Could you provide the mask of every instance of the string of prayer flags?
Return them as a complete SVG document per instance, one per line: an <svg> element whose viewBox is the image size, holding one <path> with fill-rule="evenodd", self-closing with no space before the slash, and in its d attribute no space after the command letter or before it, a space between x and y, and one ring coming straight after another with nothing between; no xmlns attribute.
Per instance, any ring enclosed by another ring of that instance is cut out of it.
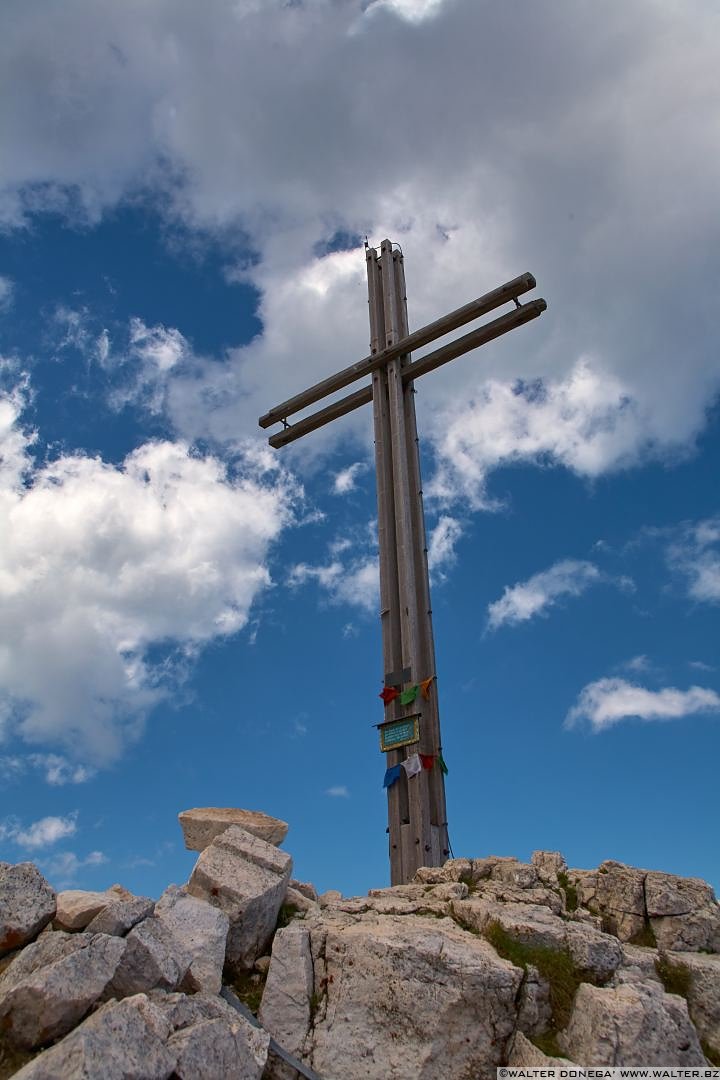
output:
<svg viewBox="0 0 720 1080"><path fill-rule="evenodd" d="M435 761L434 755L430 754L431 755L419 753L419 756L422 766L426 771L432 769Z"/></svg>
<svg viewBox="0 0 720 1080"><path fill-rule="evenodd" d="M385 775L383 783L383 788L389 788L399 779L401 771L401 765L398 764L387 769Z"/></svg>
<svg viewBox="0 0 720 1080"><path fill-rule="evenodd" d="M386 686L379 695L386 705L390 703L401 695L399 690L395 688Z"/></svg>
<svg viewBox="0 0 720 1080"><path fill-rule="evenodd" d="M446 764L441 753L437 754L437 763L443 774L448 775L448 769Z"/></svg>
<svg viewBox="0 0 720 1080"><path fill-rule="evenodd" d="M403 768L404 768L408 778L410 778L416 775L422 771L422 765L420 759L419 754L415 753L401 763Z"/></svg>
<svg viewBox="0 0 720 1080"><path fill-rule="evenodd" d="M400 693L400 705L407 705L411 704L416 700L419 690L419 685L416 684Z"/></svg>
<svg viewBox="0 0 720 1080"><path fill-rule="evenodd" d="M430 696L430 688L434 680L434 676L433 676L421 681L419 685L424 699L428 700Z"/></svg>

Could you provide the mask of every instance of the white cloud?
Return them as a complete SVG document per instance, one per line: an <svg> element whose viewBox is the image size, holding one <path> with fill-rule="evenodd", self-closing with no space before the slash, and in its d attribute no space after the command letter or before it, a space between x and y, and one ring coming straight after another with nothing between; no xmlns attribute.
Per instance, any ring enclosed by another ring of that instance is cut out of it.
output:
<svg viewBox="0 0 720 1080"><path fill-rule="evenodd" d="M130 320L128 354L120 359L122 363L131 363L131 371L128 379L116 386L110 397L111 404L118 408L131 403L143 407L153 414L159 414L165 406L168 380L171 374L185 361L192 357L192 350L183 335L175 328L158 325L149 328L139 317ZM101 363L107 366L109 347L106 330L96 341L96 350Z"/></svg>
<svg viewBox="0 0 720 1080"><path fill-rule="evenodd" d="M35 465L30 458L31 437L23 433L19 423L22 395L0 398L0 595L5 615L0 632L0 703L4 707L6 727L30 744L63 744L85 763L102 764L117 758L126 742L139 734L145 714L165 694L163 662L155 666L147 657L151 646L188 659L206 642L233 634L246 624L253 600L270 582L266 561L269 547L290 519L290 504L298 491L265 452L239 451L231 470L214 458L197 456L181 443L159 442L142 445L117 466L79 455L64 455L45 465ZM50 770L57 783L63 772Z"/></svg>
<svg viewBox="0 0 720 1080"><path fill-rule="evenodd" d="M688 661L688 665L694 669L706 672L710 672L716 670L715 667L702 661L696 660Z"/></svg>
<svg viewBox="0 0 720 1080"><path fill-rule="evenodd" d="M357 478L369 468L367 462L359 461L352 464L347 468L337 473L334 478L333 487L333 493L339 495L343 495L355 489L357 485Z"/></svg>
<svg viewBox="0 0 720 1080"><path fill-rule="evenodd" d="M411 325L418 325L527 268L535 271L551 307L543 319L482 350L480 364L465 359L418 383L421 430L438 447L442 463L435 492L484 502L486 473L503 461L551 462L588 476L692 447L720 384L712 291L706 288L717 272L716 193L720 184L720 153L711 138L719 106L714 8L704 0L675 4L607 0L600 34L594 7L569 0L524 8L520 27L512 5L424 0L265 2L216 1L208 5L155 1L68 0L61 6L15 5L0 42L0 133L6 156L0 214L17 224L27 209L49 207L95 220L103 209L138 191L149 192L171 217L229 238L245 233L260 256L237 270L259 289L263 334L224 359L171 367L166 408L184 438L207 434L230 440L254 429L257 416L271 405L368 351L362 251L313 254L337 232L399 239L407 256ZM369 441L368 409L304 439L305 458L349 435ZM544 403L513 392L518 377L530 386L541 376ZM398 124L377 125L388 95L399 103ZM486 419L501 438L496 452L479 427ZM367 170L368 146L383 168Z"/></svg>
<svg viewBox="0 0 720 1080"><path fill-rule="evenodd" d="M428 564L431 574L442 579L444 575L443 571L452 566L456 559L455 547L462 535L462 526L458 520L449 515L441 515L436 524L430 532L428 543Z"/></svg>
<svg viewBox="0 0 720 1080"><path fill-rule="evenodd" d="M368 612L377 611L379 604L379 573L377 557L352 558L346 565L337 560L325 565L296 564L289 573L288 580L289 587L299 587L314 579L329 595L330 602L334 604L345 603L362 609Z"/></svg>
<svg viewBox="0 0 720 1080"><path fill-rule="evenodd" d="M325 794L332 797L345 798L349 798L350 793L347 787L343 785L337 785L331 787L326 790Z"/></svg>
<svg viewBox="0 0 720 1080"><path fill-rule="evenodd" d="M62 889L76 885L81 870L106 864L109 860L104 853L96 850L90 852L86 857L79 857L76 853L68 851L59 853L48 859L38 861L46 877L55 888Z"/></svg>
<svg viewBox="0 0 720 1080"><path fill-rule="evenodd" d="M50 846L60 840L75 834L77 830L77 812L64 817L50 816L41 819L25 827L15 819L8 819L0 825L0 839L8 839L18 846L32 851Z"/></svg>
<svg viewBox="0 0 720 1080"><path fill-rule="evenodd" d="M505 589L502 597L488 606L488 624L490 629L494 630L505 624L513 625L523 622L543 613L564 597L580 595L592 585L604 580L603 575L596 565L588 561L574 560L564 560L534 575L527 580Z"/></svg>
<svg viewBox="0 0 720 1080"><path fill-rule="evenodd" d="M652 666L646 654L640 654L633 657L621 665L626 669L637 673L651 671Z"/></svg>
<svg viewBox="0 0 720 1080"><path fill-rule="evenodd" d="M0 275L0 313L7 311L13 305L15 287L12 279L6 276Z"/></svg>
<svg viewBox="0 0 720 1080"><path fill-rule="evenodd" d="M671 687L653 691L618 678L603 678L584 687L579 696L577 702L569 712L565 722L565 727L572 727L586 719L594 732L603 731L628 718L637 718L647 721L676 719L695 714L720 712L720 695L711 689L694 686L684 691Z"/></svg>
<svg viewBox="0 0 720 1080"><path fill-rule="evenodd" d="M702 520L683 528L681 538L668 547L667 556L671 567L682 574L687 580L688 593L694 599L701 602L714 603L720 602L720 517Z"/></svg>
<svg viewBox="0 0 720 1080"><path fill-rule="evenodd" d="M25 775L32 769L41 772L46 783L52 786L62 786L66 784L78 784L87 782L95 776L95 770L85 765L69 761L59 754L30 754L25 757L10 755L0 757L0 777L6 781L16 780Z"/></svg>

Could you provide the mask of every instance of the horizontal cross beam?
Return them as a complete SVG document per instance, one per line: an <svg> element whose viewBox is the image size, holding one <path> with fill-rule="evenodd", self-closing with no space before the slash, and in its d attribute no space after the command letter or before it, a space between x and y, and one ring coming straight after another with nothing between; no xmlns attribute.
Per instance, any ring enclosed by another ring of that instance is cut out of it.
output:
<svg viewBox="0 0 720 1080"><path fill-rule="evenodd" d="M532 274L525 273L443 317L412 333L390 347L366 357L345 369L325 379L270 410L259 419L259 425L264 428L285 420L291 415L373 372L398 356L411 352L504 304L535 288L536 282Z"/></svg>
<svg viewBox="0 0 720 1080"><path fill-rule="evenodd" d="M403 384L411 381L539 316L547 307L544 298L531 301L412 362L402 369ZM370 402L373 395L372 386L368 386L300 420L269 438L269 444L276 449L288 444L338 418ZM408 343L413 334L403 340Z"/></svg>

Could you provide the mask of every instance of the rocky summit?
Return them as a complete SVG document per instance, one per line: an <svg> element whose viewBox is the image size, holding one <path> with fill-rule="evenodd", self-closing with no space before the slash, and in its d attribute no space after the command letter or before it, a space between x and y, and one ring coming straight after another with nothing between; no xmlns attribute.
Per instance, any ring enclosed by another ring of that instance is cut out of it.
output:
<svg viewBox="0 0 720 1080"><path fill-rule="evenodd" d="M496 1067L549 1065L689 1067L720 1063L720 908L708 883L608 861L593 870L569 869L560 853L535 851L529 864L510 857L461 858L418 871L413 882L349 898L292 879L292 857L280 849L288 825L255 811L205 807L180 814L186 845L201 853L186 885L170 885L158 900L135 896L117 884L103 893L74 890L56 893L32 864L0 864L0 1076L27 1080L319 1080L494 1080Z"/></svg>

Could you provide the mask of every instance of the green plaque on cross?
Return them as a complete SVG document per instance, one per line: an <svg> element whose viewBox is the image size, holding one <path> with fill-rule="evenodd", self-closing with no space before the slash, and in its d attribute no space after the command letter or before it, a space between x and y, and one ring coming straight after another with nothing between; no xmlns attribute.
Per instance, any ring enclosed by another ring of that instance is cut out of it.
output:
<svg viewBox="0 0 720 1080"><path fill-rule="evenodd" d="M385 752L418 742L419 738L419 714L414 715L380 725L380 741L381 751Z"/></svg>

